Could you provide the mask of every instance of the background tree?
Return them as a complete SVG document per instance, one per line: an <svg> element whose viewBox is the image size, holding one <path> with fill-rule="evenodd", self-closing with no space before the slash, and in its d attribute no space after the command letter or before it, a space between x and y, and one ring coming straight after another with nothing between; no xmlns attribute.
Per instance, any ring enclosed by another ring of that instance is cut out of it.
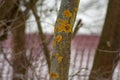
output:
<svg viewBox="0 0 120 80"><path fill-rule="evenodd" d="M70 63L70 56L71 52L70 51L71 43L72 31L76 17L77 12L79 3L79 0L62 0L61 5L57 19L54 29L54 36L53 47L52 58L51 63L50 76L50 80L68 80L69 65Z"/></svg>
<svg viewBox="0 0 120 80"><path fill-rule="evenodd" d="M96 53L93 66L90 76L90 79L88 80L99 80L97 79L103 80L105 79L112 80L112 75L117 62L119 58L118 59L118 55L120 48L120 21L119 23L120 19L120 1L118 0L109 0L108 8L105 22L101 36L100 40Z"/></svg>
<svg viewBox="0 0 120 80"><path fill-rule="evenodd" d="M0 9L1 10L0 17L0 40L2 41L6 39L7 39L8 30L10 32L12 32L12 38L11 42L13 55L12 53L12 62L10 63L12 63L11 67L12 65L14 72L13 70L14 77L13 75L13 80L20 80L27 79L26 72L27 74L28 67L30 64L28 60L27 59L26 52L25 41L26 43L25 38L26 38L25 35L26 35L25 30L26 22L30 14L29 11L31 10L33 11L33 15L35 16L36 21L38 25L39 32L40 38L41 39L45 55L47 57L46 59L48 63L48 66L50 66L50 56L48 51L47 46L44 35L42 30L41 23L39 16L38 17L37 12L36 3L39 1L35 0L34 1L30 0L31 1L21 0L22 1L16 0L10 1L4 0L6 1L0 1L1 4ZM25 7L25 10L21 9L24 7ZM44 1L40 1L41 3ZM39 5L42 6L44 5Z"/></svg>
<svg viewBox="0 0 120 80"><path fill-rule="evenodd" d="M3 1L3 5L0 8L1 11L0 16L1 16L0 19L1 25L0 25L3 30L4 28L3 33L0 37L0 39L6 38L9 30L10 31L12 32L12 44L11 42L12 48L12 53L13 51L12 58L12 63L11 61L12 65L11 65L13 68L13 80L21 80L25 79L25 73L27 72L29 61L27 59L26 55L25 40L25 24L28 17L29 10L30 10L29 6L26 6L26 10L24 11L22 11L20 7L21 7L21 4L20 4L23 0L20 3L18 0L14 0L10 1L7 0ZM2 2L1 3L2 5Z"/></svg>
<svg viewBox="0 0 120 80"><path fill-rule="evenodd" d="M11 22L10 27L11 25L12 39L12 43L11 41L13 55L12 56L12 62L13 66L12 64L13 70L13 80L22 80L27 79L25 75L27 71L29 64L29 60L28 62L26 54L25 41L25 24L28 16L28 12L24 13L25 12L21 10L20 7L20 2L17 0L15 1L17 2L11 1L14 5L15 5L13 10L15 11L11 11L13 16L10 20L13 20L13 22Z"/></svg>
<svg viewBox="0 0 120 80"><path fill-rule="evenodd" d="M25 41L25 27L26 17L25 19L26 15L24 17L24 14L22 12L18 11L17 18L17 20L15 20L12 26L12 44L11 42L12 48L12 53L13 51L12 60L14 72L14 75L13 80L22 80L26 79L25 76L26 73L29 65L29 60L28 62L26 54Z"/></svg>

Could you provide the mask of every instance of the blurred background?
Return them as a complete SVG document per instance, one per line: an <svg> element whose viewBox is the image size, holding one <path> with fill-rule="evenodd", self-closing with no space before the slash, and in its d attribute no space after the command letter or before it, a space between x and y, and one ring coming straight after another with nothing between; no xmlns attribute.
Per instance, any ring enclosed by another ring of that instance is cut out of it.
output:
<svg viewBox="0 0 120 80"><path fill-rule="evenodd" d="M52 49L52 43L53 37L54 27L59 10L61 0L0 0L0 80L49 80L49 74L48 70L46 57L45 53L49 54L49 58L51 57ZM70 68L69 73L69 80L88 80L89 76L92 66L95 54L99 41L101 32L104 24L106 13L107 12L108 0L81 0L79 5L78 12L73 30L80 20L81 21L79 24L80 27L78 31L76 36L72 39ZM120 80L120 68L119 63L114 72L113 79L114 80ZM104 80L101 78L97 77L97 80Z"/></svg>
<svg viewBox="0 0 120 80"><path fill-rule="evenodd" d="M76 21L78 21L80 18L82 21L83 25L80 29L78 34L98 34L98 36L101 32L104 22L106 14L107 4L108 4L108 0L81 0L80 2L79 9ZM56 20L57 14L59 10L60 2L62 0L50 0L52 1L47 0L43 0L36 4L39 6L37 7L39 16L40 16L43 29L43 30L45 33L49 33L52 34L54 30L52 29L54 29L54 25ZM31 14L31 15L27 21L26 26L27 24L26 32L28 33L32 32L36 32L38 31L37 27L33 14ZM41 4L42 6L42 7L40 6Z"/></svg>

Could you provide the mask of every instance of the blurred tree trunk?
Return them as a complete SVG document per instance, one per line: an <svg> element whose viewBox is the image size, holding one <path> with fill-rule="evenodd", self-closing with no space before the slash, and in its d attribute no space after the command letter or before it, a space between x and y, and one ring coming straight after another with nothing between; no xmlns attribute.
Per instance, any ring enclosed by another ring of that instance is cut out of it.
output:
<svg viewBox="0 0 120 80"><path fill-rule="evenodd" d="M96 53L95 57L94 62L90 76L90 79L88 80L103 80L105 79L112 80L112 76L115 65L116 66L118 58L118 54L120 49L120 0L109 0L108 8L105 22L101 36L97 51L96 52Z"/></svg>
<svg viewBox="0 0 120 80"><path fill-rule="evenodd" d="M25 42L25 29L26 15L22 14L25 12L22 13L19 8L20 7L19 5L19 1L17 0L4 0L3 2L3 6L2 3L2 2L0 3L2 6L0 6L0 25L2 28L3 30L4 28L4 33L2 34L6 34L7 33L6 30L11 30L13 34L12 35L12 45L11 43L13 52L12 59L13 75L13 80L24 80L22 79L26 72L28 65L27 56L26 58ZM0 37L1 40L3 37L2 35L2 38Z"/></svg>
<svg viewBox="0 0 120 80"><path fill-rule="evenodd" d="M12 47L13 54L12 58L14 73L13 80L25 80L25 75L29 65L29 61L27 59L26 55L25 40L25 24L26 20L24 19L25 17L20 13L19 17L17 16L18 19L13 23L12 32L12 45L11 43Z"/></svg>
<svg viewBox="0 0 120 80"><path fill-rule="evenodd" d="M50 76L50 80L68 80L69 65L70 63L70 56L71 52L70 51L71 45L72 29L75 21L78 8L79 2L79 0L62 0L60 9L56 23L54 29L54 34L53 49L51 63Z"/></svg>

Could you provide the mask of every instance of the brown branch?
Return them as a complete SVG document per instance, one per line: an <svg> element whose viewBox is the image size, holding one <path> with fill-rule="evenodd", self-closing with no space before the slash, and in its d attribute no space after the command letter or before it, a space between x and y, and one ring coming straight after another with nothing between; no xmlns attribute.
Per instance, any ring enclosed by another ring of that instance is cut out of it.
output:
<svg viewBox="0 0 120 80"><path fill-rule="evenodd" d="M80 75L80 72L83 70L88 70L88 68L81 68L80 70L75 73L70 75L69 78L70 76L70 80L72 80L74 76L89 76L87 75L82 75L84 74Z"/></svg>
<svg viewBox="0 0 120 80"><path fill-rule="evenodd" d="M13 65L7 57L6 53L3 51L3 47L1 45L0 48L0 52L3 54L4 58L12 68Z"/></svg>
<svg viewBox="0 0 120 80"><path fill-rule="evenodd" d="M76 24L75 28L73 32L72 39L73 39L79 30L83 25L81 18L79 21L78 19L77 26Z"/></svg>
<svg viewBox="0 0 120 80"><path fill-rule="evenodd" d="M35 6L31 7L31 9L35 18L39 31L39 33L42 45L43 45L44 53L47 61L49 72L50 70L50 57L48 48L46 43L45 36L43 33L40 19L39 15L37 14L37 10ZM31 1L31 6L32 4L32 0Z"/></svg>

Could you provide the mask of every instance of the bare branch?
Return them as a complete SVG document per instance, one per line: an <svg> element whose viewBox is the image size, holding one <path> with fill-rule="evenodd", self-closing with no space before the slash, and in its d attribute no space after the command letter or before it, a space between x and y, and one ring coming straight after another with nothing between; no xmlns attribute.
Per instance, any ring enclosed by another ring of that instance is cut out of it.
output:
<svg viewBox="0 0 120 80"><path fill-rule="evenodd" d="M74 30L73 33L72 37L73 39L79 30L83 25L81 18L79 21L78 19L77 25L76 25Z"/></svg>
<svg viewBox="0 0 120 80"><path fill-rule="evenodd" d="M50 71L50 57L49 53L46 42L45 37L45 35L43 33L40 19L39 15L37 14L37 10L35 6L32 6L31 9L35 18L39 31L39 33L42 45L43 45L44 53L48 64L48 68ZM31 6L33 2L32 0L29 1L31 1Z"/></svg>

